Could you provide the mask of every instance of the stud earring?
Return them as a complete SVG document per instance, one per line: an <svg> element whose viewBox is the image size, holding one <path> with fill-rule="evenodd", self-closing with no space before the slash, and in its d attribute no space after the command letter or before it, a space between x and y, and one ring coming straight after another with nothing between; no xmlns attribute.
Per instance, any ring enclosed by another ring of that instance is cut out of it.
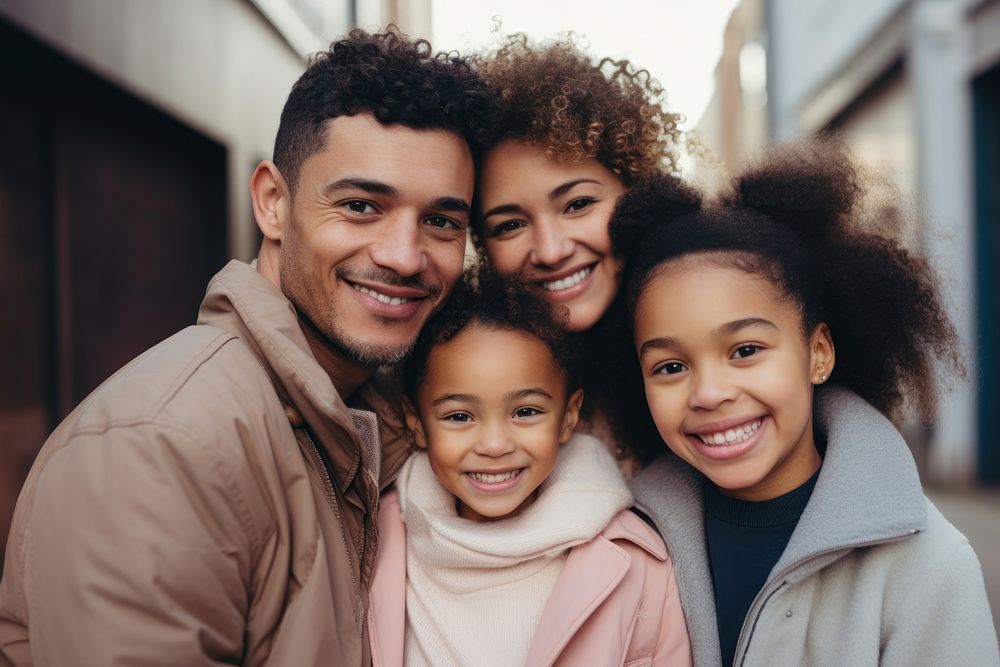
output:
<svg viewBox="0 0 1000 667"><path fill-rule="evenodd" d="M820 383L824 383L827 379L827 375L825 374L820 374L818 378L818 382Z"/></svg>

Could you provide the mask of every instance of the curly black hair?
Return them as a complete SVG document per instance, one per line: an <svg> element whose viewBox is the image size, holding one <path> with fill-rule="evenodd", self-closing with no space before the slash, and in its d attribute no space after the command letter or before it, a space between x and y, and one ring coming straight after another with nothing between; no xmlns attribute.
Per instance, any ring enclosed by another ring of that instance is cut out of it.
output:
<svg viewBox="0 0 1000 667"><path fill-rule="evenodd" d="M272 158L293 191L301 163L323 147L327 120L369 112L382 124L398 124L415 129L448 130L464 136L476 160L493 133L498 107L497 96L456 52L434 52L427 40L411 41L392 25L383 33L371 34L356 28L345 37L331 44L328 50L314 55L307 69L294 85L282 111Z"/></svg>
<svg viewBox="0 0 1000 667"><path fill-rule="evenodd" d="M636 68L630 61L605 58L595 64L580 47L572 34L549 41L532 43L524 33L508 35L503 43L495 52L473 55L474 67L501 95L501 112L491 144L510 139L540 145L552 160L573 162L592 157L619 176L627 186L665 170L676 172L682 137L678 124L683 117L666 109L663 87L644 69Z"/></svg>
<svg viewBox="0 0 1000 667"><path fill-rule="evenodd" d="M422 330L411 354L400 370L402 387L408 397L415 402L417 389L425 376L427 360L433 347L451 340L461 332L474 325L492 329L520 331L528 334L544 343L549 349L556 364L565 374L568 389L572 391L580 386L581 348L578 336L565 330L565 325L543 299L515 281L504 278L484 267L468 269L441 310L429 319Z"/></svg>
<svg viewBox="0 0 1000 667"><path fill-rule="evenodd" d="M957 349L957 336L943 306L933 270L926 260L905 249L898 241L873 230L863 206L868 181L841 144L829 139L807 144L796 144L775 150L733 180L733 189L713 205L703 205L691 196L690 190L663 179L637 187L621 199L612 217L611 230L614 249L628 257L624 290L628 322L632 320L637 300L664 263L695 254L763 277L801 313L804 336L824 321L829 326L838 353L832 381L851 389L889 417L897 420L907 398L929 419L936 409L935 363L945 363L954 373L964 373ZM625 386L615 407L620 420L629 422L636 447L659 447L658 440L650 438L648 410L640 397L641 409L636 409L636 389Z"/></svg>

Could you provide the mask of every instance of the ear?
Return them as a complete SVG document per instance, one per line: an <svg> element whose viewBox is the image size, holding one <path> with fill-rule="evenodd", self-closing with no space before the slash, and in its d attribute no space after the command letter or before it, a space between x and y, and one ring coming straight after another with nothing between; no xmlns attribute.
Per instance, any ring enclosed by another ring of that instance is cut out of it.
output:
<svg viewBox="0 0 1000 667"><path fill-rule="evenodd" d="M816 385L823 384L832 374L835 363L835 349L830 329L826 323L820 323L814 329L809 339L810 357L810 371L812 383Z"/></svg>
<svg viewBox="0 0 1000 667"><path fill-rule="evenodd" d="M290 209L290 193L286 183L276 165L268 159L258 164L251 177L251 198L255 219L265 239L273 241L280 241L286 228Z"/></svg>
<svg viewBox="0 0 1000 667"><path fill-rule="evenodd" d="M579 388L569 398L564 414L563 421L559 436L559 444L565 444L570 438L579 420L580 413L582 406L584 395L583 389Z"/></svg>
<svg viewBox="0 0 1000 667"><path fill-rule="evenodd" d="M427 440L422 423L415 407L408 398L403 398L403 407L407 429L410 431L413 436L415 444L421 449L427 449Z"/></svg>

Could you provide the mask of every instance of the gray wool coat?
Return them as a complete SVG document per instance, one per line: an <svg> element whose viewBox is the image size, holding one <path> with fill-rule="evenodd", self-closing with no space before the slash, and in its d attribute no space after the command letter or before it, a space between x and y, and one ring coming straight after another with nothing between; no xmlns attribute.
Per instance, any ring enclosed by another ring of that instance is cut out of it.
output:
<svg viewBox="0 0 1000 667"><path fill-rule="evenodd" d="M842 388L826 387L817 394L816 426L827 438L825 457L815 489L786 548L750 608L737 645L735 665L1000 665L1000 657L980 564L967 539L924 496L913 460L902 437L885 417L858 396ZM659 529L671 554L697 667L721 664L714 597L704 528L703 477L675 456L667 454L648 467L630 483L639 508Z"/></svg>

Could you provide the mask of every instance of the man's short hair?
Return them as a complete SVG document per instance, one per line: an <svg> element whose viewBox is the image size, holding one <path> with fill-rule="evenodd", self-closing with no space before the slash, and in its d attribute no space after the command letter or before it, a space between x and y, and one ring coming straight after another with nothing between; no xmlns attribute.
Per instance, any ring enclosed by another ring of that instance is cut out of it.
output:
<svg viewBox="0 0 1000 667"><path fill-rule="evenodd" d="M315 54L306 70L293 87L283 109L275 142L273 160L293 192L302 162L324 146L326 121L342 116L370 113L382 124L398 124L415 129L446 130L464 136L476 160L492 132L497 103L491 90L456 51L435 53L427 40L411 41L392 26L383 33L369 33L355 28L346 37L331 44L329 50Z"/></svg>

